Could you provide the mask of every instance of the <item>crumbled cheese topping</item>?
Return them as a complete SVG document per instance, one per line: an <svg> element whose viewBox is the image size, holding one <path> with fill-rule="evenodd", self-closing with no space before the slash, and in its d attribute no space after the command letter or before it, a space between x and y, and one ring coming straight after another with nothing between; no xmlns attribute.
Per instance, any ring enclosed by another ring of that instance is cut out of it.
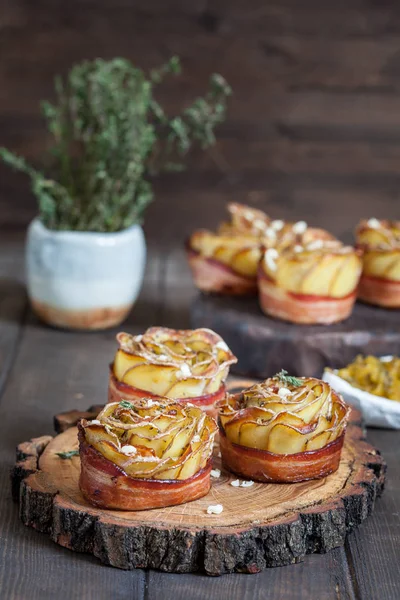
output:
<svg viewBox="0 0 400 600"><path fill-rule="evenodd" d="M315 250L320 249L324 246L324 242L321 240L314 240L307 245L307 250Z"/></svg>
<svg viewBox="0 0 400 600"><path fill-rule="evenodd" d="M157 403L151 399L148 399L147 402L146 407L148 408L154 405L155 404Z"/></svg>
<svg viewBox="0 0 400 600"><path fill-rule="evenodd" d="M142 341L143 335L136 335L138 336L134 336L136 337L134 338L136 342L138 342Z"/></svg>
<svg viewBox="0 0 400 600"><path fill-rule="evenodd" d="M200 442L201 440L201 439L200 435L197 434L193 436L192 441L193 442Z"/></svg>
<svg viewBox="0 0 400 600"><path fill-rule="evenodd" d="M221 475L221 470L219 469L212 469L210 473L211 477L214 478L219 478Z"/></svg>
<svg viewBox="0 0 400 600"><path fill-rule="evenodd" d="M232 481L230 483L231 486L236 487L244 487L242 488L251 487L253 484L254 486L254 481L250 480L243 480L241 483L239 479Z"/></svg>
<svg viewBox="0 0 400 600"><path fill-rule="evenodd" d="M307 228L307 223L304 221L298 221L293 225L293 229L294 233L299 234L301 234L305 232Z"/></svg>
<svg viewBox="0 0 400 600"><path fill-rule="evenodd" d="M303 247L300 245L295 245L293 249L295 251L293 252L299 253L303 251Z"/></svg>
<svg viewBox="0 0 400 600"><path fill-rule="evenodd" d="M274 248L270 248L266 250L264 258L265 263L269 270L274 271L277 269L276 260L278 257L278 251Z"/></svg>
<svg viewBox="0 0 400 600"><path fill-rule="evenodd" d="M249 210L245 210L244 209L243 214L245 218L245 219L249 220L253 220L253 212Z"/></svg>
<svg viewBox="0 0 400 600"><path fill-rule="evenodd" d="M372 228L377 229L381 227L381 224L379 220L375 218L372 218L367 221L367 223L368 227Z"/></svg>
<svg viewBox="0 0 400 600"><path fill-rule="evenodd" d="M123 445L120 452L126 455L135 455L137 452L137 448L131 445Z"/></svg>
<svg viewBox="0 0 400 600"><path fill-rule="evenodd" d="M292 392L287 388L283 387L281 387L278 391L278 395L282 398L286 398L287 396L291 395Z"/></svg>
<svg viewBox="0 0 400 600"><path fill-rule="evenodd" d="M189 365L186 363L182 363L182 364L179 371L177 373L178 375L182 375L184 377L190 377L191 375L191 371Z"/></svg>
<svg viewBox="0 0 400 600"><path fill-rule="evenodd" d="M91 425L101 425L101 422L99 420L95 419L91 421L88 423Z"/></svg>
<svg viewBox="0 0 400 600"><path fill-rule="evenodd" d="M215 505L209 505L207 509L207 514L214 514L218 515L222 513L223 511L223 506L222 504L219 504Z"/></svg>
<svg viewBox="0 0 400 600"><path fill-rule="evenodd" d="M263 229L265 226L265 222L260 219L256 219L253 223L255 227L259 229Z"/></svg>
<svg viewBox="0 0 400 600"><path fill-rule="evenodd" d="M245 488L246 487L250 487L254 485L254 481L250 480L246 480L241 482L240 486Z"/></svg>
<svg viewBox="0 0 400 600"><path fill-rule="evenodd" d="M282 220L273 220L270 225L271 225L272 229L273 229L276 231L280 231L284 226L284 221Z"/></svg>
<svg viewBox="0 0 400 600"><path fill-rule="evenodd" d="M218 451L217 456L219 459L221 457L221 453L222 452Z"/></svg>
<svg viewBox="0 0 400 600"><path fill-rule="evenodd" d="M168 356L163 354L159 354L158 356L157 354L157 359L163 361L164 361L168 360Z"/></svg>
<svg viewBox="0 0 400 600"><path fill-rule="evenodd" d="M222 340L220 340L216 345L215 347L218 349L221 349L225 351L229 351L229 349L226 343Z"/></svg>
<svg viewBox="0 0 400 600"><path fill-rule="evenodd" d="M264 233L266 237L272 239L270 240L275 240L276 238L276 234L275 230L271 229L272 228L267 228Z"/></svg>

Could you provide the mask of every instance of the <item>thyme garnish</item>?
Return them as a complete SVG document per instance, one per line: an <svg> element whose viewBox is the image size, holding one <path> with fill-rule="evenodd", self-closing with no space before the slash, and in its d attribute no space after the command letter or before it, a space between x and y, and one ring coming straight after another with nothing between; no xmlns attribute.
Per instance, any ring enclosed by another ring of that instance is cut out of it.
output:
<svg viewBox="0 0 400 600"><path fill-rule="evenodd" d="M285 385L291 385L295 387L299 387L301 386L303 382L299 379L293 376L290 376L286 370L282 369L281 371L274 376L274 378L278 379L279 381Z"/></svg>
<svg viewBox="0 0 400 600"><path fill-rule="evenodd" d="M0 160L30 177L32 190L37 199L40 220L48 229L105 232L118 232L142 221L145 210L153 198L152 176L165 171L178 171L184 169L186 155L197 146L205 148L215 144L215 128L225 120L227 100L232 91L221 75L213 74L205 95L196 99L177 115L168 115L154 97L157 85L167 74L178 74L180 70L179 58L175 57L148 75L127 59L117 58L110 60L86 60L73 66L65 78L57 77L55 84L56 99L53 103L43 102L42 109L49 135L49 156L42 162L46 166L43 171L37 170L21 157L0 146Z"/></svg>
<svg viewBox="0 0 400 600"><path fill-rule="evenodd" d="M120 407L130 409L135 410L135 409L134 405L130 402L126 400L121 400L119 404Z"/></svg>
<svg viewBox="0 0 400 600"><path fill-rule="evenodd" d="M58 452L56 453L58 457L64 460L69 459L70 459L74 456L78 456L79 454L79 450L77 449L68 451L62 452Z"/></svg>

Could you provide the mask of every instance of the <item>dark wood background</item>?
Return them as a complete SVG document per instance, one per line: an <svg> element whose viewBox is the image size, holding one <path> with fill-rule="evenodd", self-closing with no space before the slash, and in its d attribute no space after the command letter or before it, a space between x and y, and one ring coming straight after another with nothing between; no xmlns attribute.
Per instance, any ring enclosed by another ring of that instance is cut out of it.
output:
<svg viewBox="0 0 400 600"><path fill-rule="evenodd" d="M177 244L195 226L212 226L222 217L227 200L247 200L270 211L275 217L305 217L348 239L357 220L364 216L399 217L400 158L400 4L392 0L184 0L0 0L0 142L38 162L46 145L46 135L38 108L40 100L52 97L53 75L66 72L71 64L84 58L126 56L145 68L151 68L176 53L182 58L184 74L161 89L161 98L173 113L204 89L210 72L216 71L224 75L234 89L227 122L219 128L217 148L206 154L196 151L185 174L164 176L156 184L156 201L147 213L146 226L149 241L165 247ZM15 229L23 228L35 212L35 203L29 192L27 181L0 167L0 225Z"/></svg>
<svg viewBox="0 0 400 600"><path fill-rule="evenodd" d="M222 73L234 89L227 122L219 128L218 145L209 154L195 153L185 174L162 177L156 184L156 200L147 213L145 228L150 250L145 283L138 303L124 328L136 332L155 324L183 327L189 326L188 306L194 291L181 247L183 239L194 227L212 226L222 217L227 200L248 201L269 211L274 217L305 218L349 240L356 220L364 216L399 217L400 155L400 3L391 0L136 0L0 0L0 142L38 163L47 142L38 108L40 100L52 96L52 79L57 72L65 73L72 63L84 58L126 56L149 69L176 53L183 57L184 75L163 88L161 98L173 112L203 90L212 70ZM388 486L372 517L350 537L345 547L322 556L311 556L302 564L250 576L232 575L217 579L139 571L131 573L105 567L89 557L68 552L36 532L24 528L10 499L8 473L14 459L13 449L19 441L50 432L52 414L103 401L108 363L114 350L114 331L90 335L60 332L42 327L29 311L23 286L17 282L23 271L22 234L36 208L26 180L0 165L0 595L2 599L105 598L186 599L359 600L398 600L400 596L399 562L400 456L397 431L369 430L367 439L381 448L389 465Z"/></svg>

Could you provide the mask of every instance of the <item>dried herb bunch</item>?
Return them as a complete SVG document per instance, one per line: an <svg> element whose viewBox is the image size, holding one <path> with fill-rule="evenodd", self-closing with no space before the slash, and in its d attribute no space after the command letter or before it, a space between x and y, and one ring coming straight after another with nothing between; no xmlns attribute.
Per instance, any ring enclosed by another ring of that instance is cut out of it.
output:
<svg viewBox="0 0 400 600"><path fill-rule="evenodd" d="M141 222L145 209L152 199L152 188L149 178L162 170L182 170L184 157L196 142L204 148L215 142L214 127L225 119L226 99L232 91L220 75L212 75L209 89L204 97L196 99L180 116L169 118L153 97L153 88L169 73L180 73L180 65L177 56L160 68L152 71L148 77L128 60L122 59L85 61L73 67L64 82L59 76L55 83L57 98L55 103L43 102L42 110L53 141L49 171L46 175L32 167L24 159L0 147L0 155L6 163L31 177L32 189L38 201L40 218L46 227L56 230L115 232Z"/></svg>

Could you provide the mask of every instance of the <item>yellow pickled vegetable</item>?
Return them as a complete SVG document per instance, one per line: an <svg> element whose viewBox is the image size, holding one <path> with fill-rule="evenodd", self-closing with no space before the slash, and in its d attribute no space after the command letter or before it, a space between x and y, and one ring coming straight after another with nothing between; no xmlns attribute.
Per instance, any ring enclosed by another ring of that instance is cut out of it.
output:
<svg viewBox="0 0 400 600"><path fill-rule="evenodd" d="M397 401L400 401L400 358L396 357L386 358L382 359L374 356L366 356L358 355L354 362L343 368L338 370L338 375L354 386L375 395Z"/></svg>

